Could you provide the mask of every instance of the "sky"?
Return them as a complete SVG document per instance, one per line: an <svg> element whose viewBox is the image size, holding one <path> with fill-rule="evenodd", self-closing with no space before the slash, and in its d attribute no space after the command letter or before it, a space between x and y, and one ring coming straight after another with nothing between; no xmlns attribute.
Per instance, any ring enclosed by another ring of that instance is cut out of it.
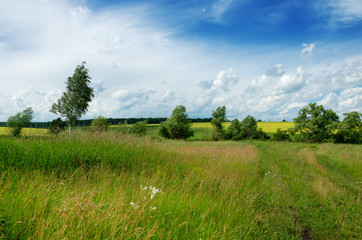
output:
<svg viewBox="0 0 362 240"><path fill-rule="evenodd" d="M95 96L82 119L91 119L100 115L109 118L152 117L169 117L176 105L184 105L190 118L208 118L218 106L226 106L227 118L243 120L248 114L265 121L293 120L300 109L309 104L315 102L333 110L343 119L343 113L354 111L362 112L362 0L141 0L106 1L95 0L0 0L0 122L31 106L34 112L34 121L50 121L58 116L48 111L66 89L65 81L72 76L76 67L84 61L91 77L91 85L95 91Z"/></svg>

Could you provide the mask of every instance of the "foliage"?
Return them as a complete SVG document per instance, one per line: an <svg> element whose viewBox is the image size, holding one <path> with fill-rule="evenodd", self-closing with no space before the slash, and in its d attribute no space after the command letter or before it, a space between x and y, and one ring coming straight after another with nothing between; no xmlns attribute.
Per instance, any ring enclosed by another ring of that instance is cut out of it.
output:
<svg viewBox="0 0 362 240"><path fill-rule="evenodd" d="M345 118L344 119L341 123L339 123L337 128L337 132L334 136L335 142L340 143L350 143L357 144L362 143L362 124L361 120L362 114L355 111L348 113L344 113Z"/></svg>
<svg viewBox="0 0 362 240"><path fill-rule="evenodd" d="M89 86L90 82L90 78L88 74L88 69L85 68L85 62L82 62L82 64L77 66L72 77L68 77L66 84L67 91L63 93L62 97L55 103L51 106L50 112L54 113L62 117L66 117L66 119L69 129L82 115L86 113L89 105L89 103L94 96L94 89Z"/></svg>
<svg viewBox="0 0 362 240"><path fill-rule="evenodd" d="M225 134L225 138L228 139L232 140L253 139L269 139L270 137L264 132L263 132L261 128L257 129L257 122L255 118L251 116L248 115L247 117L240 122L239 121L238 119L235 119L228 128Z"/></svg>
<svg viewBox="0 0 362 240"><path fill-rule="evenodd" d="M65 128L62 120L60 119L62 118L56 118L58 119L54 119L50 124L48 128L48 131L51 133L56 135L60 133L60 132L65 130Z"/></svg>
<svg viewBox="0 0 362 240"><path fill-rule="evenodd" d="M90 129L92 131L106 131L108 127L107 119L106 118L102 116L99 116L93 120L91 124Z"/></svg>
<svg viewBox="0 0 362 240"><path fill-rule="evenodd" d="M178 105L173 111L171 117L166 120L166 121L161 123L159 131L159 135L165 138L176 139L186 139L190 137L194 136L194 132L191 128L191 124L188 119L188 116L186 112L186 108L182 105Z"/></svg>
<svg viewBox="0 0 362 240"><path fill-rule="evenodd" d="M238 119L234 119L230 125L227 129L225 135L225 139L234 140L239 140L243 139L243 133L242 126Z"/></svg>
<svg viewBox="0 0 362 240"><path fill-rule="evenodd" d="M30 125L31 121L33 117L33 111L31 107L30 107L20 112L13 116L9 117L7 121L7 125L9 128L12 136L16 137L20 135L23 127Z"/></svg>
<svg viewBox="0 0 362 240"><path fill-rule="evenodd" d="M305 141L316 142L331 141L333 137L333 131L335 131L337 127L339 118L338 118L337 114L330 109L326 110L322 105L318 105L315 103L310 103L309 105L299 110L298 117L294 119L295 125L295 132L300 134L299 135L300 140Z"/></svg>
<svg viewBox="0 0 362 240"><path fill-rule="evenodd" d="M141 136L145 136L147 132L147 121L145 120L143 121L137 122L132 125L129 129L128 132L132 134L140 135Z"/></svg>
<svg viewBox="0 0 362 240"><path fill-rule="evenodd" d="M278 128L276 133L273 135L273 139L277 141L291 141L291 139L288 133L287 132L289 131L285 130L281 130L280 128Z"/></svg>
<svg viewBox="0 0 362 240"><path fill-rule="evenodd" d="M216 132L217 133L213 135L213 139L216 140L222 139L224 138L224 134L223 123L227 121L226 114L226 107L224 106L220 107L220 105L216 110L212 111L212 117L213 117L211 121L212 126L215 128Z"/></svg>

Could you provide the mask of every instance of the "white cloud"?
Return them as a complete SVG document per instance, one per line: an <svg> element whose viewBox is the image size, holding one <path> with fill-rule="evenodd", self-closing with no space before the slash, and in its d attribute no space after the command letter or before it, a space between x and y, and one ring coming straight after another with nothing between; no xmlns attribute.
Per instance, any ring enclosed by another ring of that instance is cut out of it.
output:
<svg viewBox="0 0 362 240"><path fill-rule="evenodd" d="M212 16L214 21L217 22L222 22L223 20L223 16L229 9L233 2L233 0L218 0L214 2L212 6L211 16Z"/></svg>
<svg viewBox="0 0 362 240"><path fill-rule="evenodd" d="M304 86L305 82L305 76L304 72L301 67L297 69L297 74L293 75L289 74L283 74L283 75L280 79L275 88L275 94L280 95L278 94L282 94L291 93L299 90Z"/></svg>
<svg viewBox="0 0 362 240"><path fill-rule="evenodd" d="M205 90L217 90L230 91L230 88L234 86L238 83L239 79L239 78L236 74L232 73L233 69L234 68L230 68L227 70L221 70L217 76L215 80L209 81L202 81L199 83L199 87Z"/></svg>
<svg viewBox="0 0 362 240"><path fill-rule="evenodd" d="M331 1L328 1L328 6L332 9L333 17L333 21L342 23L347 24L353 24L353 21L354 22L362 20L362 5L360 0L335 0Z"/></svg>
<svg viewBox="0 0 362 240"><path fill-rule="evenodd" d="M69 12L73 17L78 17L83 16L89 13L91 11L86 7L82 6L78 6L78 7L70 9Z"/></svg>
<svg viewBox="0 0 362 240"><path fill-rule="evenodd" d="M303 49L301 53L301 56L304 57L313 55L314 51L316 46L315 43L310 43L309 45L305 43L302 44L303 48Z"/></svg>
<svg viewBox="0 0 362 240"><path fill-rule="evenodd" d="M330 93L326 95L323 99L319 101L319 104L324 104L322 105L326 106L336 112L340 117L344 113L354 111L362 112L362 87L354 87L356 88L352 88L344 90L339 94L335 93Z"/></svg>

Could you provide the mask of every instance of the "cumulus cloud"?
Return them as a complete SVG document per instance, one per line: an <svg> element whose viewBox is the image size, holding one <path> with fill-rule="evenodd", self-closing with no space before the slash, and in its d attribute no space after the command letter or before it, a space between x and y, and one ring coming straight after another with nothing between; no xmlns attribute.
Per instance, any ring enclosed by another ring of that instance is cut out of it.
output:
<svg viewBox="0 0 362 240"><path fill-rule="evenodd" d="M285 74L285 70L284 72L282 64L275 64L275 65L270 68L270 69L266 71L265 75L270 76L283 76Z"/></svg>
<svg viewBox="0 0 362 240"><path fill-rule="evenodd" d="M354 87L356 88L352 88L344 90L338 94L338 93L331 92L333 93L328 93L323 99L319 101L319 104L324 104L322 105L327 106L333 110L336 111L341 117L343 113L354 111L362 112L362 87Z"/></svg>
<svg viewBox="0 0 362 240"><path fill-rule="evenodd" d="M199 87L205 90L217 90L230 91L230 88L234 86L238 83L239 79L239 78L236 74L232 73L233 69L234 68L230 68L227 70L221 70L217 76L215 80L209 81L202 81L199 83Z"/></svg>
<svg viewBox="0 0 362 240"><path fill-rule="evenodd" d="M300 90L304 85L305 83L305 75L303 70L299 67L296 74L283 74L279 80L276 87L275 88L275 93L276 95L290 93Z"/></svg>
<svg viewBox="0 0 362 240"><path fill-rule="evenodd" d="M141 105L146 104L149 99L151 95L156 93L156 89L146 89L144 90L120 90L112 93L111 95L112 99L116 101L117 102L120 109L128 109L134 106L135 105Z"/></svg>

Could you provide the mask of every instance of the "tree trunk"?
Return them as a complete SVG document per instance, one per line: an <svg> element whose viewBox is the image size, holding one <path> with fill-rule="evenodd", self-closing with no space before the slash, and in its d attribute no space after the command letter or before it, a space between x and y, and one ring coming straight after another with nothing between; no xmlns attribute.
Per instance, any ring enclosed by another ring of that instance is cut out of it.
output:
<svg viewBox="0 0 362 240"><path fill-rule="evenodd" d="M70 124L68 130L69 128L69 139L71 136L71 126Z"/></svg>

